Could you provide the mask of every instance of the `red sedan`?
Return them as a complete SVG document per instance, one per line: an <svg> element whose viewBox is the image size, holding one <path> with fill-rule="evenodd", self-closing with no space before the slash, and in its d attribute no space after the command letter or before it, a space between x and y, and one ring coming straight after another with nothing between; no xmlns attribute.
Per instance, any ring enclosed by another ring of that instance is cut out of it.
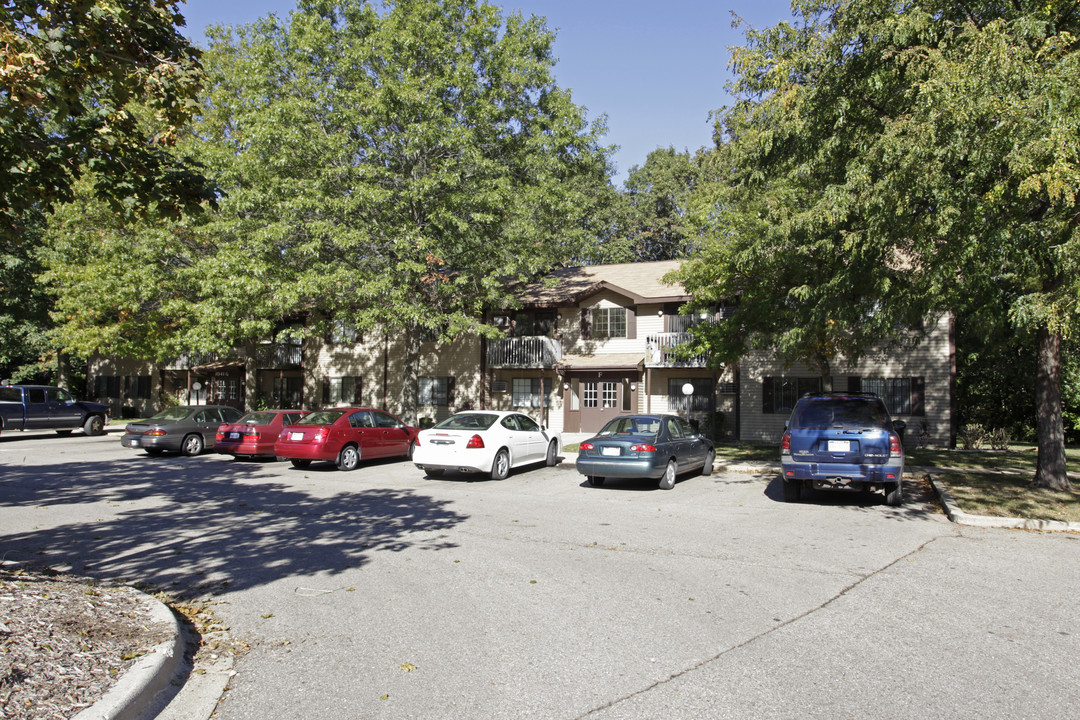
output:
<svg viewBox="0 0 1080 720"><path fill-rule="evenodd" d="M396 417L384 411L367 408L337 408L312 412L294 424L283 428L274 447L276 456L287 458L297 467L306 467L313 461L332 461L342 470L354 470L362 459L401 456L410 458L419 428L408 426Z"/></svg>
<svg viewBox="0 0 1080 720"><path fill-rule="evenodd" d="M255 457L264 456L275 457L274 446L284 426L297 422L310 411L300 410L266 410L248 413L235 422L222 424L217 428L214 449L218 452L235 456Z"/></svg>

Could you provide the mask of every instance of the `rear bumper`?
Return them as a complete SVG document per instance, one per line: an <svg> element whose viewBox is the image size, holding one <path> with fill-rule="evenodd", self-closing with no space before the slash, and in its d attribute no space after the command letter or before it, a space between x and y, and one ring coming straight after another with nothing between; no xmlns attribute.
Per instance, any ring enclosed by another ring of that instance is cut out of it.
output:
<svg viewBox="0 0 1080 720"><path fill-rule="evenodd" d="M667 463L665 458L662 462L655 457L618 459L599 457L579 456L575 464L578 472L586 476L637 479L660 479L664 474Z"/></svg>
<svg viewBox="0 0 1080 720"><path fill-rule="evenodd" d="M216 443L215 450L220 453L241 456L275 456L275 448L274 443L245 443L231 442L226 440Z"/></svg>
<svg viewBox="0 0 1080 720"><path fill-rule="evenodd" d="M274 445L272 452L275 456L290 459L301 459L317 461L333 461L337 459L337 450L332 451L324 445L319 445L285 442L279 442Z"/></svg>
<svg viewBox="0 0 1080 720"><path fill-rule="evenodd" d="M782 463L782 474L785 479L794 480L812 481L817 483L843 485L852 482L859 482L865 484L890 484L902 479L903 473L903 463L880 465L863 465L796 462L784 459Z"/></svg>
<svg viewBox="0 0 1080 720"><path fill-rule="evenodd" d="M130 448L179 451L182 445L183 435L171 435L157 436L135 435L124 434L121 438L121 446Z"/></svg>

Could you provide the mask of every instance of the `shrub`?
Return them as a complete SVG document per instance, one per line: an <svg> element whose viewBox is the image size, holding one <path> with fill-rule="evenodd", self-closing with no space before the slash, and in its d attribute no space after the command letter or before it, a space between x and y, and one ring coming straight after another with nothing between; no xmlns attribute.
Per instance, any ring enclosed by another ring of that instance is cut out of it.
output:
<svg viewBox="0 0 1080 720"><path fill-rule="evenodd" d="M974 423L962 426L959 431L959 436L964 450L980 449L983 445L987 438L987 432L982 424Z"/></svg>

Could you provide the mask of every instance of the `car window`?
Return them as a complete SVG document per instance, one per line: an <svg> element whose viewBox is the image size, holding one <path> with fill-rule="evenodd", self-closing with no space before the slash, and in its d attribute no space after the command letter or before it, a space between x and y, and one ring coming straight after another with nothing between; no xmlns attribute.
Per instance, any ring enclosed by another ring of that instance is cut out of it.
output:
<svg viewBox="0 0 1080 720"><path fill-rule="evenodd" d="M540 431L539 424L535 422L532 418L522 415L516 416L520 427L523 431L536 432Z"/></svg>
<svg viewBox="0 0 1080 720"><path fill-rule="evenodd" d="M283 413L282 423L285 425L294 424L302 418L304 414L298 413Z"/></svg>
<svg viewBox="0 0 1080 720"><path fill-rule="evenodd" d="M466 430L485 430L491 427L499 417L493 414L479 413L469 413L456 415L439 422L431 429Z"/></svg>
<svg viewBox="0 0 1080 720"><path fill-rule="evenodd" d="M801 402L796 408L790 426L801 429L817 429L853 427L864 428L879 428L888 426L887 413L882 402L878 399L849 397L847 398L835 398L815 399Z"/></svg>
<svg viewBox="0 0 1080 720"><path fill-rule="evenodd" d="M370 413L367 411L358 411L353 413L349 417L349 422L352 428L371 428L375 426Z"/></svg>
<svg viewBox="0 0 1080 720"><path fill-rule="evenodd" d="M9 402L22 402L22 393L18 388L10 387L0 387L0 401Z"/></svg>
<svg viewBox="0 0 1080 720"><path fill-rule="evenodd" d="M208 411L204 410L198 412L193 420L197 423L204 423L209 421L209 415Z"/></svg>
<svg viewBox="0 0 1080 720"><path fill-rule="evenodd" d="M376 426L382 428L396 428L400 424L398 420L386 412L376 410L371 413L374 417Z"/></svg>
<svg viewBox="0 0 1080 720"><path fill-rule="evenodd" d="M239 410L229 407L218 409L218 414L223 422L234 422L240 418L242 414Z"/></svg>
<svg viewBox="0 0 1080 720"><path fill-rule="evenodd" d="M328 411L317 411L309 414L298 420L296 424L301 425L332 425L345 414L343 410L330 410Z"/></svg>
<svg viewBox="0 0 1080 720"><path fill-rule="evenodd" d="M503 418L501 422L502 426L512 431L519 431L520 427L516 416L510 415Z"/></svg>
<svg viewBox="0 0 1080 720"><path fill-rule="evenodd" d="M682 419L678 419L677 421L681 431L683 437L694 437L697 433L692 426Z"/></svg>
<svg viewBox="0 0 1080 720"><path fill-rule="evenodd" d="M28 400L31 403L41 404L46 402L46 394L44 389L40 388L31 388L27 390Z"/></svg>
<svg viewBox="0 0 1080 720"><path fill-rule="evenodd" d="M666 423L669 436L673 439L681 439L683 435L682 429L679 421L673 418L669 418Z"/></svg>
<svg viewBox="0 0 1080 720"><path fill-rule="evenodd" d="M244 415L238 422L239 424L250 425L269 425L274 421L275 413L269 412L254 412Z"/></svg>
<svg viewBox="0 0 1080 720"><path fill-rule="evenodd" d="M50 390L49 392L58 402L65 403L71 403L75 401L74 397L70 393L63 389L59 389Z"/></svg>

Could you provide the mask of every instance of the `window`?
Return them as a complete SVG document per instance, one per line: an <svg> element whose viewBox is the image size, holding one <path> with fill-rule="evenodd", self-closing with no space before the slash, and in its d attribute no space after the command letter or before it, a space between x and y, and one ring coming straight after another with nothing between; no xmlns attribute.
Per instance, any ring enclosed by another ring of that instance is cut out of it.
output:
<svg viewBox="0 0 1080 720"><path fill-rule="evenodd" d="M330 344L338 345L347 344L354 344L362 339L355 326L344 320L335 318L332 322L330 331L327 339Z"/></svg>
<svg viewBox="0 0 1080 720"><path fill-rule="evenodd" d="M323 405L340 405L361 404L362 378L354 376L344 376L342 377L325 377L323 385Z"/></svg>
<svg viewBox="0 0 1080 720"><path fill-rule="evenodd" d="M864 378L850 377L848 383L848 389L852 391L873 392L883 399L890 414L895 415L916 415L920 416L925 414L923 401L924 387L923 377L889 378Z"/></svg>
<svg viewBox="0 0 1080 720"><path fill-rule="evenodd" d="M95 397L104 398L119 398L121 394L121 376L114 376L100 375L95 377L94 393Z"/></svg>
<svg viewBox="0 0 1080 720"><path fill-rule="evenodd" d="M400 424L396 418L385 412L378 410L370 411L376 427L381 428L396 428L400 426Z"/></svg>
<svg viewBox="0 0 1080 720"><path fill-rule="evenodd" d="M514 337L539 336L550 337L554 335L557 325L558 314L554 311L536 312L518 312L515 316L513 332Z"/></svg>
<svg viewBox="0 0 1080 720"><path fill-rule="evenodd" d="M450 399L452 383L452 378L446 377L419 377L418 382L418 404L422 406L450 406Z"/></svg>
<svg viewBox="0 0 1080 720"><path fill-rule="evenodd" d="M533 408L550 407L551 378L513 378L512 383L512 406Z"/></svg>
<svg viewBox="0 0 1080 720"><path fill-rule="evenodd" d="M763 401L762 412L768 414L789 414L798 398L809 392L821 392L821 377L765 377L763 385Z"/></svg>
<svg viewBox="0 0 1080 720"><path fill-rule="evenodd" d="M299 377L285 377L277 376L273 378L272 391L272 400L275 406L282 409L300 408L302 404L303 388L303 379Z"/></svg>
<svg viewBox="0 0 1080 720"><path fill-rule="evenodd" d="M714 385L711 378L669 378L668 401L669 409L674 412L686 412L689 404L689 411L710 411L713 407L713 399ZM681 391L686 382L692 384L694 388L693 394L688 397Z"/></svg>
<svg viewBox="0 0 1080 720"><path fill-rule="evenodd" d="M683 333L688 332L689 328L707 320L710 318L710 313L704 310L700 310L687 315L668 315L668 332Z"/></svg>
<svg viewBox="0 0 1080 720"><path fill-rule="evenodd" d="M609 308L592 308L591 313L591 338L627 338L627 309L622 307L611 307Z"/></svg>
<svg viewBox="0 0 1080 720"><path fill-rule="evenodd" d="M150 395L151 378L148 376L125 376L123 379L123 392L124 396L130 399L148 399Z"/></svg>

